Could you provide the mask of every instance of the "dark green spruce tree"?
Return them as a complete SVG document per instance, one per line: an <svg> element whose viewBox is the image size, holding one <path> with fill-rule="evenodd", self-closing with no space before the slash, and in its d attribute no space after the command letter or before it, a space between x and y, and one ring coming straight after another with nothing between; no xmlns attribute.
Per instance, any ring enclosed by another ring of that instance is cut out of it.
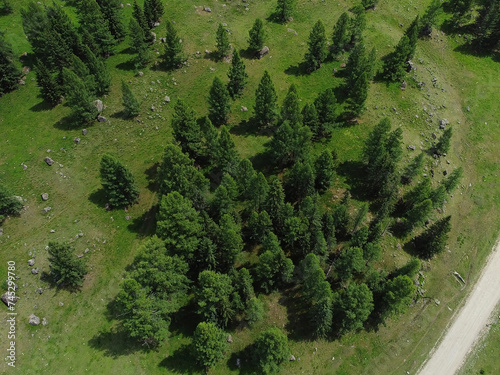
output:
<svg viewBox="0 0 500 375"><path fill-rule="evenodd" d="M131 39L131 44L137 55L134 60L134 65L137 67L144 67L150 62L151 58L151 54L149 50L145 35L143 30L135 18L131 18L129 25L129 35Z"/></svg>
<svg viewBox="0 0 500 375"><path fill-rule="evenodd" d="M89 70L89 73L94 76L95 84L95 90L98 95L102 95L108 92L111 84L111 75L109 71L108 67L104 61L96 57L92 51L86 46L83 46L83 50L86 64Z"/></svg>
<svg viewBox="0 0 500 375"><path fill-rule="evenodd" d="M129 85L122 80L121 84L122 90L122 101L125 111L126 117L136 117L140 112L140 107L139 103L131 90Z"/></svg>
<svg viewBox="0 0 500 375"><path fill-rule="evenodd" d="M283 23L291 21L294 12L295 4L296 0L277 0L277 4L276 9L274 14L277 21Z"/></svg>
<svg viewBox="0 0 500 375"><path fill-rule="evenodd" d="M232 64L229 70L228 74L229 82L227 86L228 91L232 99L241 95L243 90L247 83L248 75L245 69L245 65L240 56L240 55L236 48L233 52L232 60Z"/></svg>
<svg viewBox="0 0 500 375"><path fill-rule="evenodd" d="M101 11L108 22L110 32L117 40L121 40L125 37L126 33L126 28L124 23L122 11L119 0L96 0L101 9Z"/></svg>
<svg viewBox="0 0 500 375"><path fill-rule="evenodd" d="M76 257L74 253L74 249L68 244L65 243L49 242L48 247L48 257L50 269L50 275L56 284L63 286L75 287L79 287L83 285L84 278L88 270L84 259Z"/></svg>
<svg viewBox="0 0 500 375"><path fill-rule="evenodd" d="M219 77L216 76L213 80L213 82L209 92L208 102L209 112L209 117L212 122L215 126L219 126L227 123L228 117L230 110L230 97L225 85L222 82Z"/></svg>
<svg viewBox="0 0 500 375"><path fill-rule="evenodd" d="M326 59L327 53L327 49L325 28L323 23L320 19L314 26L309 36L308 47L308 51L305 55L305 63L307 67L307 71L311 72L320 68L322 63Z"/></svg>
<svg viewBox="0 0 500 375"><path fill-rule="evenodd" d="M297 93L297 89L293 83L289 88L288 92L284 100L282 105L280 117L281 121L287 121L293 126L297 125L297 124L301 123L302 118L299 105L300 106L299 102L300 100Z"/></svg>
<svg viewBox="0 0 500 375"><path fill-rule="evenodd" d="M0 96L16 88L18 81L21 77L21 73L14 63L14 57L11 46L5 39L4 32L0 31Z"/></svg>
<svg viewBox="0 0 500 375"><path fill-rule="evenodd" d="M51 106L55 106L59 103L61 99L62 93L61 87L57 80L57 78L41 61L37 59L34 66L34 70L36 74L37 79L37 83L40 88L41 95Z"/></svg>
<svg viewBox="0 0 500 375"><path fill-rule="evenodd" d="M337 102L336 98L332 89L327 89L319 94L318 95L314 102L314 105L318 115L318 120L319 124L317 133L314 135L318 138L327 137L335 126L336 118Z"/></svg>
<svg viewBox="0 0 500 375"><path fill-rule="evenodd" d="M81 0L78 5L80 28L88 32L98 49L98 54L102 57L109 57L113 52L116 41L110 31L109 22L104 16L99 6L95 0Z"/></svg>
<svg viewBox="0 0 500 375"><path fill-rule="evenodd" d="M78 120L82 122L89 122L97 118L98 111L93 103L94 97L85 84L76 74L67 68L63 68L62 75L64 86L65 99L68 105L73 111Z"/></svg>
<svg viewBox="0 0 500 375"><path fill-rule="evenodd" d="M255 118L260 127L266 127L274 125L278 117L277 106L277 96L274 85L267 70L266 70L257 88L255 96L256 100L255 107Z"/></svg>
<svg viewBox="0 0 500 375"><path fill-rule="evenodd" d="M350 35L349 31L350 27L350 19L347 12L342 13L334 27L333 31L331 51L334 56L341 54L345 50L347 46L350 42Z"/></svg>
<svg viewBox="0 0 500 375"><path fill-rule="evenodd" d="M400 80L404 77L406 73L407 59L412 50L412 47L410 43L410 40L406 34L401 37L399 42L392 53L388 56L384 63L384 77L389 80L394 81Z"/></svg>
<svg viewBox="0 0 500 375"><path fill-rule="evenodd" d="M435 146L434 150L437 155L442 155L446 154L449 150L451 142L452 133L452 129L453 128L449 127L443 133L438 142Z"/></svg>
<svg viewBox="0 0 500 375"><path fill-rule="evenodd" d="M448 238L448 234L451 229L451 216L448 216L439 220L433 224L421 234L414 239L414 243L419 257L426 259L430 259L435 255L441 253L445 248Z"/></svg>
<svg viewBox="0 0 500 375"><path fill-rule="evenodd" d="M266 35L261 18L257 18L254 23L252 27L249 31L249 40L248 38L249 49L255 52L261 50L264 46Z"/></svg>
<svg viewBox="0 0 500 375"><path fill-rule="evenodd" d="M119 208L128 206L136 202L139 195L139 191L135 184L133 176L129 170L115 158L108 154L104 154L101 160L100 169L100 174L103 187L107 195L110 205L115 208Z"/></svg>
<svg viewBox="0 0 500 375"><path fill-rule="evenodd" d="M217 55L219 59L223 59L224 57L228 56L231 50L231 47L229 41L228 33L224 27L220 24L219 23L216 33L216 41Z"/></svg>
<svg viewBox="0 0 500 375"><path fill-rule="evenodd" d="M355 83L353 87L351 88L349 98L348 97L349 110L352 117L356 117L360 115L364 111L365 107L365 103L368 96L369 80L366 72L363 72L358 78Z"/></svg>
<svg viewBox="0 0 500 375"><path fill-rule="evenodd" d="M179 38L172 22L167 22L167 30L165 46L165 52L164 56L165 64L168 69L175 69L179 67L183 60L182 51L182 45L179 40Z"/></svg>
<svg viewBox="0 0 500 375"><path fill-rule="evenodd" d="M428 36L432 33L432 27L435 26L437 17L441 9L441 0L432 0L432 1L427 8L421 20L420 25L419 36L423 37Z"/></svg>
<svg viewBox="0 0 500 375"><path fill-rule="evenodd" d="M196 159L201 155L201 135L200 126L196 119L194 111L182 100L178 99L174 107L171 124L175 140L180 144L182 151L188 154L191 158Z"/></svg>

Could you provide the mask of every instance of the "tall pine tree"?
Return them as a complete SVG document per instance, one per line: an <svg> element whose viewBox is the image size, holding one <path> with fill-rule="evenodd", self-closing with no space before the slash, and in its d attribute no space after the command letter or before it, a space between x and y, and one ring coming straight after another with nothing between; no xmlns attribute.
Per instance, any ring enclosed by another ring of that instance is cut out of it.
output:
<svg viewBox="0 0 500 375"><path fill-rule="evenodd" d="M324 25L320 19L314 26L309 36L308 51L305 56L305 61L308 71L310 72L320 68L322 63L325 59L327 54L327 50L325 29Z"/></svg>
<svg viewBox="0 0 500 375"><path fill-rule="evenodd" d="M230 95L234 98L240 96L247 82L248 76L245 69L245 65L242 60L236 48L233 52L232 60L232 64L229 70L228 74L229 82L227 86L228 91Z"/></svg>
<svg viewBox="0 0 500 375"><path fill-rule="evenodd" d="M212 85L209 92L208 102L209 110L209 117L212 122L215 126L219 126L227 123L228 117L230 110L230 99L228 91L225 86L222 82L219 77L216 76L213 81Z"/></svg>
<svg viewBox="0 0 500 375"><path fill-rule="evenodd" d="M255 98L256 102L255 107L255 118L260 127L272 126L276 122L278 113L277 112L277 96L274 85L267 70L264 73L256 91Z"/></svg>

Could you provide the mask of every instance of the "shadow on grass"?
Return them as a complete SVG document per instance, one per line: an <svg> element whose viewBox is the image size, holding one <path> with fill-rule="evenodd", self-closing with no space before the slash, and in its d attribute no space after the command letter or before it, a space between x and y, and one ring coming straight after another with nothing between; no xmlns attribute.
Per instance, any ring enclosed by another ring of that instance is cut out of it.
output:
<svg viewBox="0 0 500 375"><path fill-rule="evenodd" d="M303 76L310 74L308 71L306 62L300 62L299 64L295 65L291 65L284 71L286 75Z"/></svg>
<svg viewBox="0 0 500 375"><path fill-rule="evenodd" d="M308 315L309 307L297 294L298 292L297 288L292 288L285 291L284 292L279 300L279 304L285 307L287 311L288 321L285 328L289 333L289 338L296 341L309 341L313 339L311 326L308 323L310 319Z"/></svg>
<svg viewBox="0 0 500 375"><path fill-rule="evenodd" d="M134 71L136 68L135 64L134 59L131 59L129 60L116 65L116 68L120 70L127 71Z"/></svg>
<svg viewBox="0 0 500 375"><path fill-rule="evenodd" d="M157 179L158 167L159 169L160 164L161 163L157 162L152 165L152 166L147 169L146 169L145 173L148 182L147 189L153 192L157 192L159 187L159 185Z"/></svg>
<svg viewBox="0 0 500 375"><path fill-rule="evenodd" d="M123 54L134 55L136 54L136 52L133 47L128 47L126 48L125 48L119 52L119 54Z"/></svg>
<svg viewBox="0 0 500 375"><path fill-rule="evenodd" d="M255 51L249 48L245 49L240 49L239 52L241 57L246 59L251 60L256 59L256 57L258 53L258 51Z"/></svg>
<svg viewBox="0 0 500 375"><path fill-rule="evenodd" d="M230 131L231 134L240 136L251 135L255 136L260 135L260 130L258 125L253 117L252 118L248 120L244 120L237 125L232 127Z"/></svg>
<svg viewBox="0 0 500 375"><path fill-rule="evenodd" d="M489 49L478 48L476 44L470 43L465 43L455 48L454 51L461 53L461 54L473 56L481 58L487 58L491 57L495 62L500 62L500 53L496 53L488 50Z"/></svg>
<svg viewBox="0 0 500 375"><path fill-rule="evenodd" d="M172 354L168 356L159 363L158 367L164 368L170 372L168 373L181 374L199 374L203 373L201 367L196 364L196 360L194 359L189 345L184 345L177 349Z"/></svg>
<svg viewBox="0 0 500 375"><path fill-rule="evenodd" d="M30 108L30 111L37 112L48 111L55 107L49 104L49 103L44 100L42 100L42 101L38 103Z"/></svg>
<svg viewBox="0 0 500 375"><path fill-rule="evenodd" d="M115 358L127 355L140 351L148 351L148 348L130 338L127 332L118 328L112 328L110 329L102 330L88 341L89 346L104 353L105 356Z"/></svg>
<svg viewBox="0 0 500 375"><path fill-rule="evenodd" d="M337 169L337 173L345 178L345 182L349 185L349 190L353 198L357 200L366 201L370 199L368 192L364 184L365 178L365 171L364 164L359 161L355 161L349 160L340 164Z"/></svg>
<svg viewBox="0 0 500 375"><path fill-rule="evenodd" d="M96 206L104 208L106 203L107 203L107 199L105 189L101 188L89 194L89 201L96 205Z"/></svg>
<svg viewBox="0 0 500 375"><path fill-rule="evenodd" d="M272 162L271 163L272 159L269 151L264 151L264 152L256 154L250 157L249 159L252 163L255 170L261 172L265 175L273 174L276 172L276 168Z"/></svg>
<svg viewBox="0 0 500 375"><path fill-rule="evenodd" d="M132 220L132 221L127 227L128 230L137 234L138 236L143 238L151 235L155 233L156 229L156 222L155 218L158 211L158 205L154 205L147 211L142 215Z"/></svg>
<svg viewBox="0 0 500 375"><path fill-rule="evenodd" d="M89 126L92 125L93 121L88 123L85 123L78 119L74 114L70 114L70 115L64 117L55 123L53 124L54 128L61 130L72 130L84 128Z"/></svg>
<svg viewBox="0 0 500 375"><path fill-rule="evenodd" d="M256 374L256 367L252 365L252 357L253 345L249 345L241 350L237 352L231 354L231 356L227 359L226 366L232 371L238 371L238 374L245 375Z"/></svg>

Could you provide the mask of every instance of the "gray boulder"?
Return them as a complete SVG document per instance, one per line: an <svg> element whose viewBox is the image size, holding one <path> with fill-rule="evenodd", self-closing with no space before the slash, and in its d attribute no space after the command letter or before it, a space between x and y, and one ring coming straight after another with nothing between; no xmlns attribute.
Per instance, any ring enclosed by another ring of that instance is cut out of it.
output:
<svg viewBox="0 0 500 375"><path fill-rule="evenodd" d="M107 118L103 116L99 115L98 116L97 118L98 122L106 122L107 120Z"/></svg>
<svg viewBox="0 0 500 375"><path fill-rule="evenodd" d="M7 306L9 306L9 302L14 303L15 303L21 298L16 296L14 297L9 297L8 293L6 291L0 298L3 303Z"/></svg>
<svg viewBox="0 0 500 375"><path fill-rule="evenodd" d="M89 132L88 131L87 129L83 129L82 131L82 135L86 136L85 135Z"/></svg>
<svg viewBox="0 0 500 375"><path fill-rule="evenodd" d="M40 318L33 314L32 313L29 317L29 321L28 323L33 326L38 326L40 323Z"/></svg>
<svg viewBox="0 0 500 375"><path fill-rule="evenodd" d="M31 271L33 275L37 275L39 273L39 269L37 268L33 268L32 271Z"/></svg>
<svg viewBox="0 0 500 375"><path fill-rule="evenodd" d="M233 343L232 335L229 334L227 338L227 342L229 343Z"/></svg>
<svg viewBox="0 0 500 375"><path fill-rule="evenodd" d="M31 258L33 259L29 259L28 261L28 265L30 266L34 266L35 262L35 259Z"/></svg>
<svg viewBox="0 0 500 375"><path fill-rule="evenodd" d="M268 46L264 46L261 50L257 52L257 57L260 59L269 53L269 48Z"/></svg>
<svg viewBox="0 0 500 375"><path fill-rule="evenodd" d="M74 143L79 144L81 139L79 137L75 137L74 139Z"/></svg>
<svg viewBox="0 0 500 375"><path fill-rule="evenodd" d="M49 197L48 193L43 193L42 192L41 197L43 201L47 201L49 198Z"/></svg>
<svg viewBox="0 0 500 375"><path fill-rule="evenodd" d="M54 162L50 157L47 157L43 160L48 164L46 165L52 166Z"/></svg>
<svg viewBox="0 0 500 375"><path fill-rule="evenodd" d="M51 209L51 207L49 206L47 207L45 207L42 211L42 213L46 213L50 211Z"/></svg>
<svg viewBox="0 0 500 375"><path fill-rule="evenodd" d="M101 100L97 99L93 102L99 113L101 113L103 109L103 104Z"/></svg>

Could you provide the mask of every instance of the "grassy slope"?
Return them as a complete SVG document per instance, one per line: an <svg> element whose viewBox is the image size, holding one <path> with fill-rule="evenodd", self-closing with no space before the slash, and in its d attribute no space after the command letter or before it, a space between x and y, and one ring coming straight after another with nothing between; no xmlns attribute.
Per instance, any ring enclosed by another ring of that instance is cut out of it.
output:
<svg viewBox="0 0 500 375"><path fill-rule="evenodd" d="M211 14L195 9L196 2L189 0L166 6L167 18L174 19L184 43L190 66L170 74L145 70L144 78L135 77L126 62L131 58L123 44L109 60L114 76L112 91L104 101L109 124L93 124L79 145L73 144L73 138L81 135L81 129L71 127L67 120L68 109L60 106L48 112L43 105L30 72L26 85L0 99L0 180L26 199L26 210L21 217L4 223L4 236L0 238L0 263L14 259L18 265L20 294L18 333L18 373L28 374L107 373L140 374L197 372L183 350L193 327L174 324L174 336L157 352L143 352L115 330L115 322L107 320L106 305L116 294L124 269L132 260L143 236L151 231L150 209L156 200L154 192L148 189L148 176L145 172L159 160L170 135L169 123L170 107L161 104L163 96L184 97L201 114L206 111L205 97L214 74L226 79L227 64L194 57L194 51L214 48L214 32L218 22L226 22L232 31L231 42L238 48L245 48L246 33L256 17L267 18L275 1L250 2L249 12L233 3L207 1ZM356 160L363 140L376 121L385 115L391 116L394 126L404 126L405 144L427 145L440 117L448 118L454 128L454 150L447 158L452 163L434 166L437 181L442 171L462 164L466 171L463 189L458 190L446 209L453 217L453 230L448 253L429 263L425 288L430 299L421 300L405 316L392 321L378 331L349 335L336 342L292 341L292 352L302 361L284 364L284 373L359 374L415 372L466 293L450 275L456 269L472 284L494 240L499 222L500 189L495 183L498 172L494 149L499 141L498 116L499 64L488 58L480 58L454 51L458 37L439 35L431 40L420 42L417 53L418 80L426 82L427 89L400 91L398 85L372 84L368 109L357 126L337 130L328 146L337 150L342 161ZM264 69L269 69L281 101L290 83L296 83L303 102L313 100L317 91L340 84L341 80L331 78L331 70L341 62L331 62L310 76L287 74L286 69L299 63L306 49L305 43L312 24L321 17L330 31L340 13L351 2L326 3L318 1L299 1L297 16L289 25L265 24L273 38L269 40L270 55L261 61L245 60L250 79L245 95L233 104L232 125L238 149L244 157L261 152L268 138L257 136L236 124L251 117L254 91ZM52 239L71 240L81 231L85 235L73 242L79 253L89 247L89 261L92 268L82 292L77 295L48 288L41 297L35 293L36 287L48 287L30 273L26 263L30 252L36 252L37 266L47 272L45 244ZM122 211L106 212L102 208L97 164L103 152L112 152L131 168L141 187L141 201L126 214ZM376 46L380 57L390 50L402 33L399 23L407 25L418 11L423 11L427 1L382 1L375 12L368 12L367 46ZM251 342L259 329L270 325L287 326L288 299L273 295L266 298L269 318L254 330L236 329L227 369L224 361L212 371L217 374L234 373L235 353ZM119 79L131 80L136 94L143 97L143 123L121 120ZM17 55L29 50L17 14L0 17L0 28L5 29ZM396 249L397 239L387 240L382 263L389 268L404 263L409 255ZM30 327L25 323L32 312L49 320L48 327ZM64 166L47 167L42 160L48 155ZM424 105L434 116L431 128L425 121ZM351 181L341 173L337 185L348 187ZM48 191L51 200L43 203L38 195ZM53 208L45 217L40 210L48 204ZM240 105L248 106L250 112L239 112ZM432 76L438 77L437 88L432 87ZM164 35L163 23L157 32L159 37ZM153 103L158 110L153 114L148 110ZM5 268L1 266L0 277L5 278ZM29 166L25 172L20 166L23 162ZM416 154L405 150L407 158ZM333 192L324 199L333 199ZM17 7L27 2L19 1Z"/></svg>

